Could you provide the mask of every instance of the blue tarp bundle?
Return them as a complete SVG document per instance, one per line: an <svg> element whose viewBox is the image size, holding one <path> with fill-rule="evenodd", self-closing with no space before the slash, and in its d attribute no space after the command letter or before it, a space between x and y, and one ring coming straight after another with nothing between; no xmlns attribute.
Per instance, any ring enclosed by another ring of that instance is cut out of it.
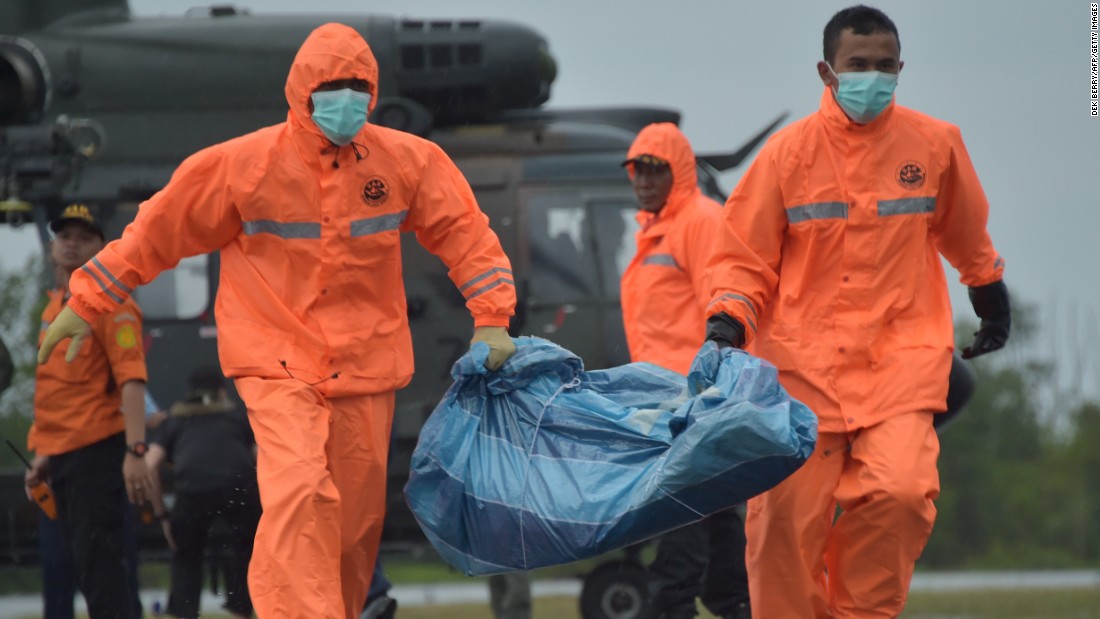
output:
<svg viewBox="0 0 1100 619"><path fill-rule="evenodd" d="M817 428L815 415L780 387L775 367L740 350L704 346L687 378L649 363L636 363L606 370L585 371L579 357L545 339L516 338L517 352L497 373L483 369L488 349L481 343L456 362L451 372L455 382L421 430L405 492L408 504L431 543L447 562L471 576L537 568L588 558L650 538L742 502L776 485L799 467L813 452Z"/></svg>

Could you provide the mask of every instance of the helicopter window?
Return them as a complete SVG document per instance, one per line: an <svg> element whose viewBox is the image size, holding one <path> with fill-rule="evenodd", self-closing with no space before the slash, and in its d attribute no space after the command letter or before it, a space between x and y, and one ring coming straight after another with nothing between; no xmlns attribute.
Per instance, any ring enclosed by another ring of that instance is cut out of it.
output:
<svg viewBox="0 0 1100 619"><path fill-rule="evenodd" d="M419 70L424 69L426 64L424 47L420 45L403 45L401 48L401 64L403 69L414 70Z"/></svg>
<svg viewBox="0 0 1100 619"><path fill-rule="evenodd" d="M452 49L449 44L434 44L429 46L429 55L432 68L442 68L449 67L453 64Z"/></svg>
<svg viewBox="0 0 1100 619"><path fill-rule="evenodd" d="M162 272L158 277L148 284L137 288L134 297L147 320L187 320L197 318L208 308L210 299L210 287L208 277L209 256L204 254L183 259L174 269Z"/></svg>
<svg viewBox="0 0 1100 619"><path fill-rule="evenodd" d="M460 44L457 49L458 53L458 64L466 66L473 65L479 65L481 62L481 46L478 44Z"/></svg>
<svg viewBox="0 0 1100 619"><path fill-rule="evenodd" d="M591 230L583 200L577 194L538 194L531 197L529 204L530 277L532 293L541 300L556 302L578 301L591 298L598 292L597 274L593 266L595 258L592 254Z"/></svg>
<svg viewBox="0 0 1100 619"><path fill-rule="evenodd" d="M615 200L596 202L593 206L593 214L598 242L598 257L604 297L609 300L618 300L620 296L620 281L636 250L635 236L639 226L634 216L638 210L636 202Z"/></svg>

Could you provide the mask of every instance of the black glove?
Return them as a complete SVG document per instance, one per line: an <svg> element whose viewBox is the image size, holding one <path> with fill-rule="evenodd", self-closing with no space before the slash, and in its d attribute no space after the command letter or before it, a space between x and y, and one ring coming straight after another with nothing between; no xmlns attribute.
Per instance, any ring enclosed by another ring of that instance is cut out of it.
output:
<svg viewBox="0 0 1100 619"><path fill-rule="evenodd" d="M1011 321L1010 303L1007 288L1002 280L983 286L969 288L969 296L976 314L981 320L979 329L975 334L975 340L973 344L962 351L962 359L970 359L1003 348L1009 336Z"/></svg>
<svg viewBox="0 0 1100 619"><path fill-rule="evenodd" d="M742 348L745 342L744 327L739 321L724 313L719 313L708 318L707 323L706 339L715 341L720 349L728 347Z"/></svg>

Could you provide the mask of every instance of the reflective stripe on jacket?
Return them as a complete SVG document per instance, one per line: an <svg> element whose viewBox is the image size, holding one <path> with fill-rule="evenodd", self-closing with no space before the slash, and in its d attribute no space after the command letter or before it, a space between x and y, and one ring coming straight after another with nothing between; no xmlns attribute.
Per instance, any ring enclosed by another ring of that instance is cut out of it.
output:
<svg viewBox="0 0 1100 619"><path fill-rule="evenodd" d="M111 309L122 298L186 256L221 250L221 277L216 307L221 365L228 376L287 377L287 370L305 382L323 381L339 372L339 379L326 383L326 390L352 394L388 391L406 385L412 373L413 361L402 276L399 231L414 231L420 243L448 265L450 278L464 296L476 326L507 326L516 304L510 265L464 177L437 145L409 134L367 124L348 146L334 147L310 120L309 95L322 82L353 77L367 81L376 100L378 67L368 46L355 30L334 23L316 29L298 51L285 86L290 110L286 122L205 149L183 161L166 187L144 203L121 239L110 244L72 280L74 311L85 317Z"/></svg>
<svg viewBox="0 0 1100 619"><path fill-rule="evenodd" d="M669 122L648 125L639 134L629 150L628 159L647 153L670 162L673 178L673 187L664 207L656 214L640 210L636 216L642 228L636 234L636 254L624 273L621 284L621 300L625 330L632 361L647 361L686 375L705 337L705 308L709 290L705 280L707 260L711 245L721 226L721 205L702 194L697 183L695 156L687 139L677 127Z"/></svg>
<svg viewBox="0 0 1100 619"><path fill-rule="evenodd" d="M850 122L826 88L819 111L780 131L766 144L727 201L724 228L710 263L712 288L708 315L724 312L744 323L754 353L774 363L783 373L784 385L821 417L821 432L867 427L889 416L911 410L944 410L953 341L952 313L940 254L959 270L964 285L981 286L1001 279L1004 265L986 231L988 204L957 127L895 104L866 126Z"/></svg>

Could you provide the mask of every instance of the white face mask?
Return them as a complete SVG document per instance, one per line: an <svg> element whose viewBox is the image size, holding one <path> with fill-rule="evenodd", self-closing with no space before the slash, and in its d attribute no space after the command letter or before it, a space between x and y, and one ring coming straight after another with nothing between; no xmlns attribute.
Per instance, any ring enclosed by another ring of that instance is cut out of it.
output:
<svg viewBox="0 0 1100 619"><path fill-rule="evenodd" d="M849 117L856 123L865 124L875 119L892 101L898 78L897 74L877 71L836 73L830 65L826 64L837 79L840 86L834 89L835 100Z"/></svg>
<svg viewBox="0 0 1100 619"><path fill-rule="evenodd" d="M313 92L311 96L314 108L311 118L328 139L335 144L342 146L350 143L362 127L366 124L371 95L348 88L338 90Z"/></svg>

